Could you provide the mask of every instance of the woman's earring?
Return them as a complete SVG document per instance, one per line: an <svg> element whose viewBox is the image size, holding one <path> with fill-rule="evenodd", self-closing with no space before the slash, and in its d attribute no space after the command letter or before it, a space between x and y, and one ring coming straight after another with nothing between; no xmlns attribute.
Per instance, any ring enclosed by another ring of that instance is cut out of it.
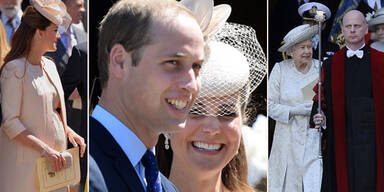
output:
<svg viewBox="0 0 384 192"><path fill-rule="evenodd" d="M169 148L169 135L167 133L163 133L163 134L165 138L165 143L164 141L165 147L165 149L168 150Z"/></svg>

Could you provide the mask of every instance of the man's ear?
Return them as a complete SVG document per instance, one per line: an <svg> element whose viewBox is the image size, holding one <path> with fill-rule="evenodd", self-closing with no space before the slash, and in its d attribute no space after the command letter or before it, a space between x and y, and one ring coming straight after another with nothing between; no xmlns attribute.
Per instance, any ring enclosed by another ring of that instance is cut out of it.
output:
<svg viewBox="0 0 384 192"><path fill-rule="evenodd" d="M115 44L112 48L109 54L109 67L110 75L116 77L114 78L122 79L130 66L131 66L132 62L130 53L126 52L125 48L120 44Z"/></svg>

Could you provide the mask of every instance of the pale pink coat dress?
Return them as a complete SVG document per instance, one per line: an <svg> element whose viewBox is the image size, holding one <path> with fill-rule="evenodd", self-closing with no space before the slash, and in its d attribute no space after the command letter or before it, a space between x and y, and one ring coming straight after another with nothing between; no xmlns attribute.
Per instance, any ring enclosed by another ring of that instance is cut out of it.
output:
<svg viewBox="0 0 384 192"><path fill-rule="evenodd" d="M0 133L0 192L31 192L38 191L36 172L36 160L41 156L40 152L16 141L14 139L19 133L26 129L33 133L35 136L57 151L65 150L67 145L66 140L66 119L63 89L54 63L47 58L43 58L41 65L33 65L29 63L23 58L18 58L7 63L1 74L0 82L1 90L1 101L3 116L3 120ZM56 108L61 108L60 113L57 112Z"/></svg>

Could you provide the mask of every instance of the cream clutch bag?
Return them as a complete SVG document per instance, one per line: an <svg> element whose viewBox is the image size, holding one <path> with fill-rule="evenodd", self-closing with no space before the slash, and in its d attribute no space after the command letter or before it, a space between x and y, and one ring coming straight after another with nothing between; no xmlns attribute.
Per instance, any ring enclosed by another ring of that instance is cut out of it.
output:
<svg viewBox="0 0 384 192"><path fill-rule="evenodd" d="M66 150L62 152L63 155L66 160L66 165L64 169L58 172L54 172L52 166L49 161L47 161L45 157L41 157L37 159L37 175L40 192L46 192L51 191L62 188L66 186L80 182L80 176L79 155L79 147Z"/></svg>
<svg viewBox="0 0 384 192"><path fill-rule="evenodd" d="M65 169L70 168L72 165L72 159L73 159L71 154L69 152L65 151L61 152L62 155L66 161ZM54 172L52 164L48 161L44 161L46 162L46 168L47 168L49 172Z"/></svg>

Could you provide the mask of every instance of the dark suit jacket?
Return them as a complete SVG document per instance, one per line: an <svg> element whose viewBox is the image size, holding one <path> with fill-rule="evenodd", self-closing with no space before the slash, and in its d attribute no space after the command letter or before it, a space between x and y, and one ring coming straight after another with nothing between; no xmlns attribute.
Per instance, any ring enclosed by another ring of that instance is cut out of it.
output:
<svg viewBox="0 0 384 192"><path fill-rule="evenodd" d="M104 181L104 178L97 164L91 155L89 157L89 174L92 178L92 182L89 183L89 191L106 192L108 191Z"/></svg>
<svg viewBox="0 0 384 192"><path fill-rule="evenodd" d="M68 63L69 57L69 56L67 53L63 43L62 44L61 37L57 42L57 48L55 52L48 52L44 55L51 57L54 61L56 65L59 75L59 76L63 76L62 75L65 70ZM83 30L78 28L78 27L72 25L72 28L75 35L76 41L77 39L77 44L87 41L87 35Z"/></svg>
<svg viewBox="0 0 384 192"><path fill-rule="evenodd" d="M78 115L76 119L72 119L73 115L68 112L68 110L72 107L67 105L68 122L74 131L84 138L87 143L87 108L87 71L87 42L84 42L77 45L73 48L72 54L68 61L66 69L61 76L61 80L64 92L64 96L66 101L75 88L77 88L81 98L82 102L82 110L77 113L81 113L81 117ZM81 169L81 184L85 184L86 175L87 171L87 156L84 158L80 159ZM73 121L77 121L80 123L73 124Z"/></svg>
<svg viewBox="0 0 384 192"><path fill-rule="evenodd" d="M92 117L90 117L89 136L90 134L90 154L97 164L90 164L90 170L94 170L98 168L101 172L104 178L104 181L102 178L89 175L89 186L99 186L97 188L102 188L103 183L105 183L109 192L118 192L122 191L129 192L145 192L140 179L135 170L121 148L111 135L105 128L105 127ZM161 174L161 179L163 190L165 192L177 192L176 187Z"/></svg>
<svg viewBox="0 0 384 192"><path fill-rule="evenodd" d="M61 75L61 79L63 87L65 99L66 101L76 87L77 88L81 98L82 102L82 108L85 113L82 116L82 120L86 121L87 109L87 52L87 42L84 42L77 45L73 48L72 54L68 61L68 63L65 72Z"/></svg>

